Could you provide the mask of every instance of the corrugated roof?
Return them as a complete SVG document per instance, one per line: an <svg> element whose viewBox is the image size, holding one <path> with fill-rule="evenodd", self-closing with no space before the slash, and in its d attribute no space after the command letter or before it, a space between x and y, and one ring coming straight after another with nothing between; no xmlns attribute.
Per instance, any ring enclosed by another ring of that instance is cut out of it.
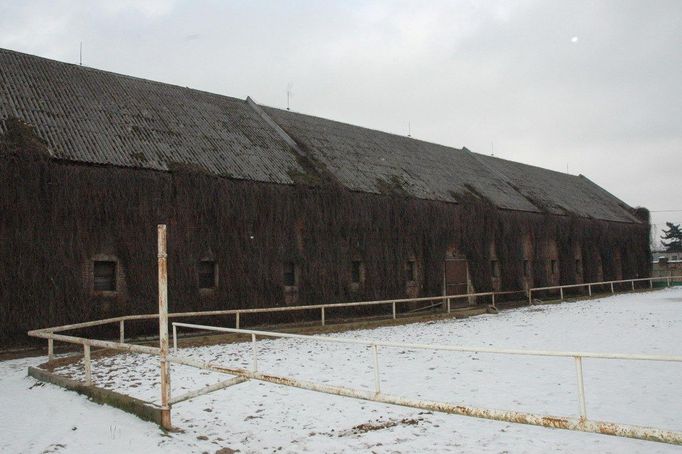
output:
<svg viewBox="0 0 682 454"><path fill-rule="evenodd" d="M186 164L212 174L235 178L281 183L293 183L288 173L293 170L302 171L288 145L242 100L53 61L10 51L0 50L0 118L16 116L36 127L37 133L49 143L50 151L55 158L98 164L166 170L175 164Z"/></svg>
<svg viewBox="0 0 682 454"><path fill-rule="evenodd" d="M503 209L562 214L574 213L580 216L623 222L637 222L627 205L587 179L473 153L465 149L458 149L306 115L265 107L259 112L243 100L117 74L0 49L0 118L17 117L33 125L40 136L48 142L50 152L56 159L167 171L175 164L183 164L223 177L287 184L293 184L296 175L306 174L299 155L302 151L310 160L350 190L374 193L397 192L418 198L455 202L468 195L484 197ZM271 120L290 136L285 138ZM299 145L294 147L287 144L291 138Z"/></svg>

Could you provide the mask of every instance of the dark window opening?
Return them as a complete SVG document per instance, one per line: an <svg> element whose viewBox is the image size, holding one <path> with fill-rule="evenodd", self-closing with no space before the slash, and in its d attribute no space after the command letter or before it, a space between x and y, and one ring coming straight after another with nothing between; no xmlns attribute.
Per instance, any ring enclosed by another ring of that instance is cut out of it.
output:
<svg viewBox="0 0 682 454"><path fill-rule="evenodd" d="M531 273L531 265L529 260L524 260L523 263L523 271L524 277L530 277Z"/></svg>
<svg viewBox="0 0 682 454"><path fill-rule="evenodd" d="M297 284L296 268L294 263L290 262L284 263L283 275L284 285L289 287L296 286Z"/></svg>
<svg viewBox="0 0 682 454"><path fill-rule="evenodd" d="M556 275L558 272L558 265L557 260L551 260L551 273L552 275Z"/></svg>
<svg viewBox="0 0 682 454"><path fill-rule="evenodd" d="M93 269L94 279L94 291L116 291L116 262L112 261L95 261Z"/></svg>
<svg viewBox="0 0 682 454"><path fill-rule="evenodd" d="M416 273L416 262L411 260L406 263L405 273L406 271L406 280L409 282L413 282L417 280Z"/></svg>
<svg viewBox="0 0 682 454"><path fill-rule="evenodd" d="M576 273L578 275L582 275L582 264L580 259L576 259L575 263Z"/></svg>
<svg viewBox="0 0 682 454"><path fill-rule="evenodd" d="M491 263L491 274L493 278L499 278L500 276L500 265L498 260L493 260L489 263Z"/></svg>
<svg viewBox="0 0 682 454"><path fill-rule="evenodd" d="M216 276L216 263L213 261L203 260L199 262L198 268L199 288L202 289L212 289L217 287Z"/></svg>
<svg viewBox="0 0 682 454"><path fill-rule="evenodd" d="M353 261L352 264L352 282L355 283L359 283L361 282L362 274L362 262L360 261Z"/></svg>

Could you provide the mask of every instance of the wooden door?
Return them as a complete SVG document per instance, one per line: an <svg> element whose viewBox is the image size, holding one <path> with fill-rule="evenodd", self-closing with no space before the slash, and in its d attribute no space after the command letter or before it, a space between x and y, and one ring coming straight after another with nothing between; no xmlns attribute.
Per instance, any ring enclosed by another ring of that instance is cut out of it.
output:
<svg viewBox="0 0 682 454"><path fill-rule="evenodd" d="M446 295L456 295L468 293L468 262L464 259L447 259L445 262L445 270L444 289Z"/></svg>

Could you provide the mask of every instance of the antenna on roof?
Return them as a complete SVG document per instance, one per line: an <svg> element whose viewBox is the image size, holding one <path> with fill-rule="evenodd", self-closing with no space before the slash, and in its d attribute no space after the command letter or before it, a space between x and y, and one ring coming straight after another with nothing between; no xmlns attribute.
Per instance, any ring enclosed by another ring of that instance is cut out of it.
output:
<svg viewBox="0 0 682 454"><path fill-rule="evenodd" d="M79 56L79 65L82 66L82 43L83 45L82 41L80 41Z"/></svg>
<svg viewBox="0 0 682 454"><path fill-rule="evenodd" d="M494 143L495 142L491 141L491 155L492 157L496 156L494 154Z"/></svg>
<svg viewBox="0 0 682 454"><path fill-rule="evenodd" d="M408 136L409 138L413 137L411 135L411 123L412 122L408 121Z"/></svg>
<svg viewBox="0 0 682 454"><path fill-rule="evenodd" d="M290 109L290 99L292 95L292 89L293 85L290 81L290 83L288 83L286 92L287 96L287 101L286 110L289 111Z"/></svg>

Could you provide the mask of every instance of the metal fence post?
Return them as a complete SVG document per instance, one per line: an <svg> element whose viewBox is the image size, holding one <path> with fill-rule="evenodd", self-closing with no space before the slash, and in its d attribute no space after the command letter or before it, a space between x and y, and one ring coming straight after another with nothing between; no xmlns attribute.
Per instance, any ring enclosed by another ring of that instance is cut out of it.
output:
<svg viewBox="0 0 682 454"><path fill-rule="evenodd" d="M54 358L54 342L52 338L48 339L48 361L52 361Z"/></svg>
<svg viewBox="0 0 682 454"><path fill-rule="evenodd" d="M577 376L578 392L579 396L580 412L580 418L583 423L587 419L586 410L586 406L584 388L583 374L582 365L582 358L579 356L575 356L575 360Z"/></svg>
<svg viewBox="0 0 682 454"><path fill-rule="evenodd" d="M396 319L396 303L394 300L392 303L392 313L393 319Z"/></svg>
<svg viewBox="0 0 682 454"><path fill-rule="evenodd" d="M632 289L634 292L635 288L635 282L633 279L632 284Z"/></svg>
<svg viewBox="0 0 682 454"><path fill-rule="evenodd" d="M240 329L240 312L237 311L235 315L236 317L235 323L236 329Z"/></svg>
<svg viewBox="0 0 682 454"><path fill-rule="evenodd" d="M91 362L90 347L89 345L83 344L84 352L84 358L85 380L85 384L89 387L92 383Z"/></svg>
<svg viewBox="0 0 682 454"><path fill-rule="evenodd" d="M377 395L380 394L380 379L379 372L378 351L378 347L376 344L372 344L373 352L374 371L375 385L375 392Z"/></svg>
<svg viewBox="0 0 682 454"><path fill-rule="evenodd" d="M125 321L123 320L121 320L119 324L119 341L120 343L124 343L125 335Z"/></svg>
<svg viewBox="0 0 682 454"><path fill-rule="evenodd" d="M588 293L591 298L592 296L592 288L591 284L588 284Z"/></svg>
<svg viewBox="0 0 682 454"><path fill-rule="evenodd" d="M447 298L447 312L448 314L451 313L451 299L449 298Z"/></svg>
<svg viewBox="0 0 682 454"><path fill-rule="evenodd" d="M177 345L177 328L175 324L174 323L172 327L173 335L173 349L174 353L177 353L178 348Z"/></svg>
<svg viewBox="0 0 682 454"><path fill-rule="evenodd" d="M158 225L158 292L159 314L160 367L161 401L161 426L166 429L171 429L170 381L170 369L168 359L168 312L167 289L167 254L166 225Z"/></svg>
<svg viewBox="0 0 682 454"><path fill-rule="evenodd" d="M252 368L253 372L257 372L257 353L256 334L252 332Z"/></svg>
<svg viewBox="0 0 682 454"><path fill-rule="evenodd" d="M495 307L495 293L493 292L491 296L492 296L492 306Z"/></svg>
<svg viewBox="0 0 682 454"><path fill-rule="evenodd" d="M653 289L653 279L649 279L650 289Z"/></svg>
<svg viewBox="0 0 682 454"><path fill-rule="evenodd" d="M560 287L560 300L563 300L564 298L563 287Z"/></svg>
<svg viewBox="0 0 682 454"><path fill-rule="evenodd" d="M611 289L611 293L613 294L615 293L614 288L614 284L612 281L610 284Z"/></svg>
<svg viewBox="0 0 682 454"><path fill-rule="evenodd" d="M528 299L529 305L532 305L532 289L529 288L528 291Z"/></svg>

